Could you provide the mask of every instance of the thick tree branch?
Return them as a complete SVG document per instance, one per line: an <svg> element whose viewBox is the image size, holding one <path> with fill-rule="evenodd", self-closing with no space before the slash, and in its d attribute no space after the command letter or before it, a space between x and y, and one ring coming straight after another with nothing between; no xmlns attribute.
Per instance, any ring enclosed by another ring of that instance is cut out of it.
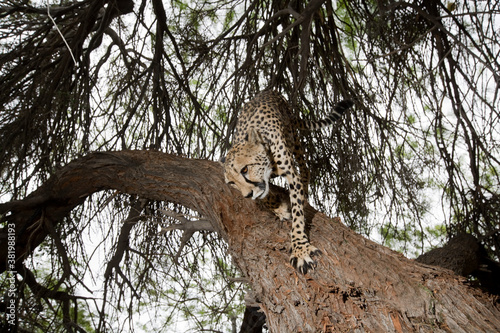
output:
<svg viewBox="0 0 500 333"><path fill-rule="evenodd" d="M177 203L196 211L212 222L215 229L228 244L228 250L237 266L248 280L267 317L267 324L271 331L282 332L298 331L309 332L321 330L336 332L358 329L376 332L388 331L403 332L490 332L500 330L500 311L488 296L468 286L465 279L443 269L420 265L388 249L363 238L344 226L338 218L332 220L310 207L306 207L306 220L311 223L310 238L312 243L324 252L318 261L318 268L305 276L296 272L288 263L289 225L280 222L269 212L258 208L254 201L246 199L224 184L221 167L215 162L187 159L157 152L143 151L125 151L121 152L95 153L70 163L24 201L0 205L0 212L6 221L16 225L18 260L22 260L34 250L49 233L43 221L48 218L55 227L77 205L89 195L99 190L112 189L146 198ZM0 231L0 257L5 270L6 250L6 228Z"/></svg>
<svg viewBox="0 0 500 333"><path fill-rule="evenodd" d="M204 165L193 165L191 169L182 167L182 159L169 155L153 152L135 151L133 152L96 153L75 161L67 166L45 184L22 201L14 201L0 205L0 214L6 215L5 220L10 223L15 223L17 239L16 248L16 256L21 261L34 250L49 233L46 223L50 220L55 227L72 209L83 202L88 195L102 190L113 189L126 193L136 194L144 198L174 202L200 212L210 212L209 208L197 200L199 194L204 192L204 180L190 177L208 166ZM0 240L0 259L1 257L0 271L4 271L7 254L6 238ZM151 190L158 181L164 184L164 189L159 192ZM1 231L6 236L6 228ZM212 172L212 178L218 173ZM213 183L220 183L216 181L212 179Z"/></svg>

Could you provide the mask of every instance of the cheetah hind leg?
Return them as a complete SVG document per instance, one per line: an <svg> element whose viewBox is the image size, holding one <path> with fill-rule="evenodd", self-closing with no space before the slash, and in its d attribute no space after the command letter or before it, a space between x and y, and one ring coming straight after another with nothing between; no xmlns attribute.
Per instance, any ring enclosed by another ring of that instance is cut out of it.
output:
<svg viewBox="0 0 500 333"><path fill-rule="evenodd" d="M292 244L291 256L290 257L290 262L293 267L303 274L305 274L310 270L314 270L318 264L310 256L317 256L322 254L322 252L308 242L304 244Z"/></svg>

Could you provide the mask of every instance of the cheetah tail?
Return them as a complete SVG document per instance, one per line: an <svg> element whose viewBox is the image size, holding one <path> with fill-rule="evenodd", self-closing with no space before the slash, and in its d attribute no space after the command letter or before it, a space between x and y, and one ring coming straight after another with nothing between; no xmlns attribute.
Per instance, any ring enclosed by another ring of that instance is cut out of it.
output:
<svg viewBox="0 0 500 333"><path fill-rule="evenodd" d="M342 114L352 107L354 103L350 100L343 100L335 105L333 112L327 117L321 120L317 121L303 121L301 128L308 130L315 130L331 125L335 122L341 118Z"/></svg>

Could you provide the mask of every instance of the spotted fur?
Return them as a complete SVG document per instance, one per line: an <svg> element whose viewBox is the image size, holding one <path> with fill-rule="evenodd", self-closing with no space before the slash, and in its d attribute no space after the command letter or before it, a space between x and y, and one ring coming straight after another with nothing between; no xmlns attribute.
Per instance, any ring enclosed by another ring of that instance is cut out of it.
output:
<svg viewBox="0 0 500 333"><path fill-rule="evenodd" d="M234 186L247 198L267 200L267 205L273 208L278 216L283 219L292 218L291 243L291 252L290 261L292 265L304 274L317 265L311 256L318 255L322 252L311 245L305 232L304 203L307 197L307 191L309 180L309 172L306 166L303 152L297 132L300 129L314 130L332 124L341 117L342 113L351 107L353 103L349 101L343 101L337 104L333 113L327 118L317 122L303 121L293 116L288 104L280 94L274 91L264 91L257 96L244 106L240 114L233 139L233 144L224 161L225 177L226 183ZM291 214L284 203L277 203L275 196L269 195L269 179L274 176L284 176L289 184Z"/></svg>

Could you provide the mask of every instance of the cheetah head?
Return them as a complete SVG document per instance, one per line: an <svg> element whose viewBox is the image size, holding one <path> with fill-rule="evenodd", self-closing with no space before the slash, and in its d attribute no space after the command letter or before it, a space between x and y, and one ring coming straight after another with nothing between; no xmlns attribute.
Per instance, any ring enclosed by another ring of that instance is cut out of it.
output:
<svg viewBox="0 0 500 333"><path fill-rule="evenodd" d="M269 150L257 130L251 128L246 135L244 140L235 144L229 151L224 161L225 177L226 183L231 185L238 189L245 198L262 199L266 197L269 192L269 182L272 172L272 163L270 157Z"/></svg>

